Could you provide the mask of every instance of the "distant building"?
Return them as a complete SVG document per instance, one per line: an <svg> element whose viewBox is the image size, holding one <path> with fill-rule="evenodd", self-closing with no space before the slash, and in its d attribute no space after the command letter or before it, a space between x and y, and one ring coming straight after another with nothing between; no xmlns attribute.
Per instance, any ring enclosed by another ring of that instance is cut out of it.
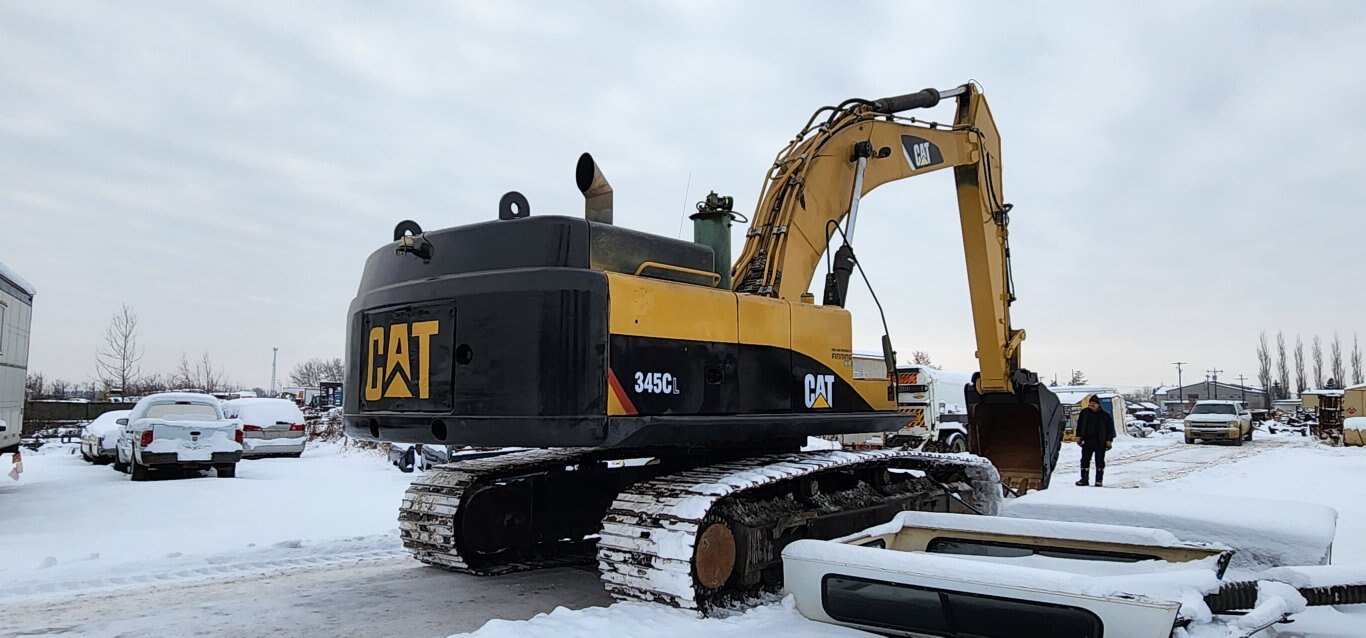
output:
<svg viewBox="0 0 1366 638"><path fill-rule="evenodd" d="M1184 413L1198 400L1230 400L1245 401L1250 409L1267 409L1266 399L1260 387L1242 385L1220 381L1216 382L1202 380L1179 388L1174 386L1159 388L1155 393L1154 399L1170 414Z"/></svg>
<svg viewBox="0 0 1366 638"><path fill-rule="evenodd" d="M30 334L32 302L36 294L35 289L0 262L0 423L4 424L0 432L0 453L17 452L22 431Z"/></svg>

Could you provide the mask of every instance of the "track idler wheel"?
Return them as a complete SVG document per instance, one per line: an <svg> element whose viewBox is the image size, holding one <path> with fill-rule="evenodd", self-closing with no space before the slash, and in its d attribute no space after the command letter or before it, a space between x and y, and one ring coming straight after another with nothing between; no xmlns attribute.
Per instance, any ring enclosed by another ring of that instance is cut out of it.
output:
<svg viewBox="0 0 1366 638"><path fill-rule="evenodd" d="M513 549L519 549L531 544L533 540L532 494L529 483L525 481L514 481L507 485L496 485L473 490L465 496L460 522L460 530L464 543L464 551L477 555L490 555Z"/></svg>
<svg viewBox="0 0 1366 638"><path fill-rule="evenodd" d="M708 590L719 590L729 579L734 569L736 561L736 545L733 533L724 523L712 522L699 535L695 548L693 561L698 583Z"/></svg>

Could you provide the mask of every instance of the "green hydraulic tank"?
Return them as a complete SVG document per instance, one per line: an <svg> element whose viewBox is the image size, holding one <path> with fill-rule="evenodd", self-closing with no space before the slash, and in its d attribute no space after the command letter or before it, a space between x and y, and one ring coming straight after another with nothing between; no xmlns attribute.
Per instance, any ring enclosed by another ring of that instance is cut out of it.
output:
<svg viewBox="0 0 1366 638"><path fill-rule="evenodd" d="M689 217L694 223L694 242L712 248L714 255L713 271L721 277L717 287L724 289L731 289L731 227L736 215L733 211L733 197L718 195L712 191L704 201L697 203L697 212Z"/></svg>

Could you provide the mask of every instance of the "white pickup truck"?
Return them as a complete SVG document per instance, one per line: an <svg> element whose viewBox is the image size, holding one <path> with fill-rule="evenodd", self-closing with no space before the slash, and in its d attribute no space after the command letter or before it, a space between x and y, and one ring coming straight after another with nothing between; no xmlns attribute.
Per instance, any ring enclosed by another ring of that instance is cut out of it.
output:
<svg viewBox="0 0 1366 638"><path fill-rule="evenodd" d="M234 477L237 463L242 457L243 428L240 420L224 418L218 399L206 394L190 393L160 393L141 398L127 417L117 420L122 429L117 446L115 469L129 473L132 481L146 480L151 470L179 469L200 470L214 468L220 478Z"/></svg>
<svg viewBox="0 0 1366 638"><path fill-rule="evenodd" d="M1243 442L1252 440L1253 430L1251 422L1251 413L1243 402L1226 400L1201 400L1196 403L1184 420L1185 442L1189 444L1199 439L1204 441L1221 440L1231 441L1234 445L1241 446Z"/></svg>

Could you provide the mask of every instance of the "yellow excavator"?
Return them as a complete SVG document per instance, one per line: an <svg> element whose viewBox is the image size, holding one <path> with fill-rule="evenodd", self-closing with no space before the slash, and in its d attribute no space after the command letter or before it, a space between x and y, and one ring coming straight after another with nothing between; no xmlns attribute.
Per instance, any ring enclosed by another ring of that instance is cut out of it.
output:
<svg viewBox="0 0 1366 638"><path fill-rule="evenodd" d="M606 588L620 598L657 601L705 613L781 586L781 549L799 538L836 538L884 521L901 510L995 512L1004 491L1047 487L1061 441L1062 417L1056 398L1019 364L1024 332L1010 325L1009 205L1002 201L999 137L985 99L973 84L870 101L856 99L820 109L775 159L737 261L729 261L733 199L712 194L697 207L694 243L651 235L613 225L612 189L590 155L580 157L575 180L585 199L585 217L533 216L526 196L510 191L499 203L499 220L425 232L412 220L397 224L392 242L370 255L349 314L344 420L350 436L390 442L534 449L437 466L411 484L399 511L403 544L425 563L485 575L597 560ZM909 450L799 451L810 436L899 430L909 418L896 410L895 355L889 335L882 338L889 377L864 380L853 375L851 316L844 306L857 261L853 248L860 198L881 184L951 167L955 173L981 371L969 387L969 456ZM931 123L900 115L951 98L958 104L952 124ZM808 292L822 257L830 251L821 304Z"/></svg>

